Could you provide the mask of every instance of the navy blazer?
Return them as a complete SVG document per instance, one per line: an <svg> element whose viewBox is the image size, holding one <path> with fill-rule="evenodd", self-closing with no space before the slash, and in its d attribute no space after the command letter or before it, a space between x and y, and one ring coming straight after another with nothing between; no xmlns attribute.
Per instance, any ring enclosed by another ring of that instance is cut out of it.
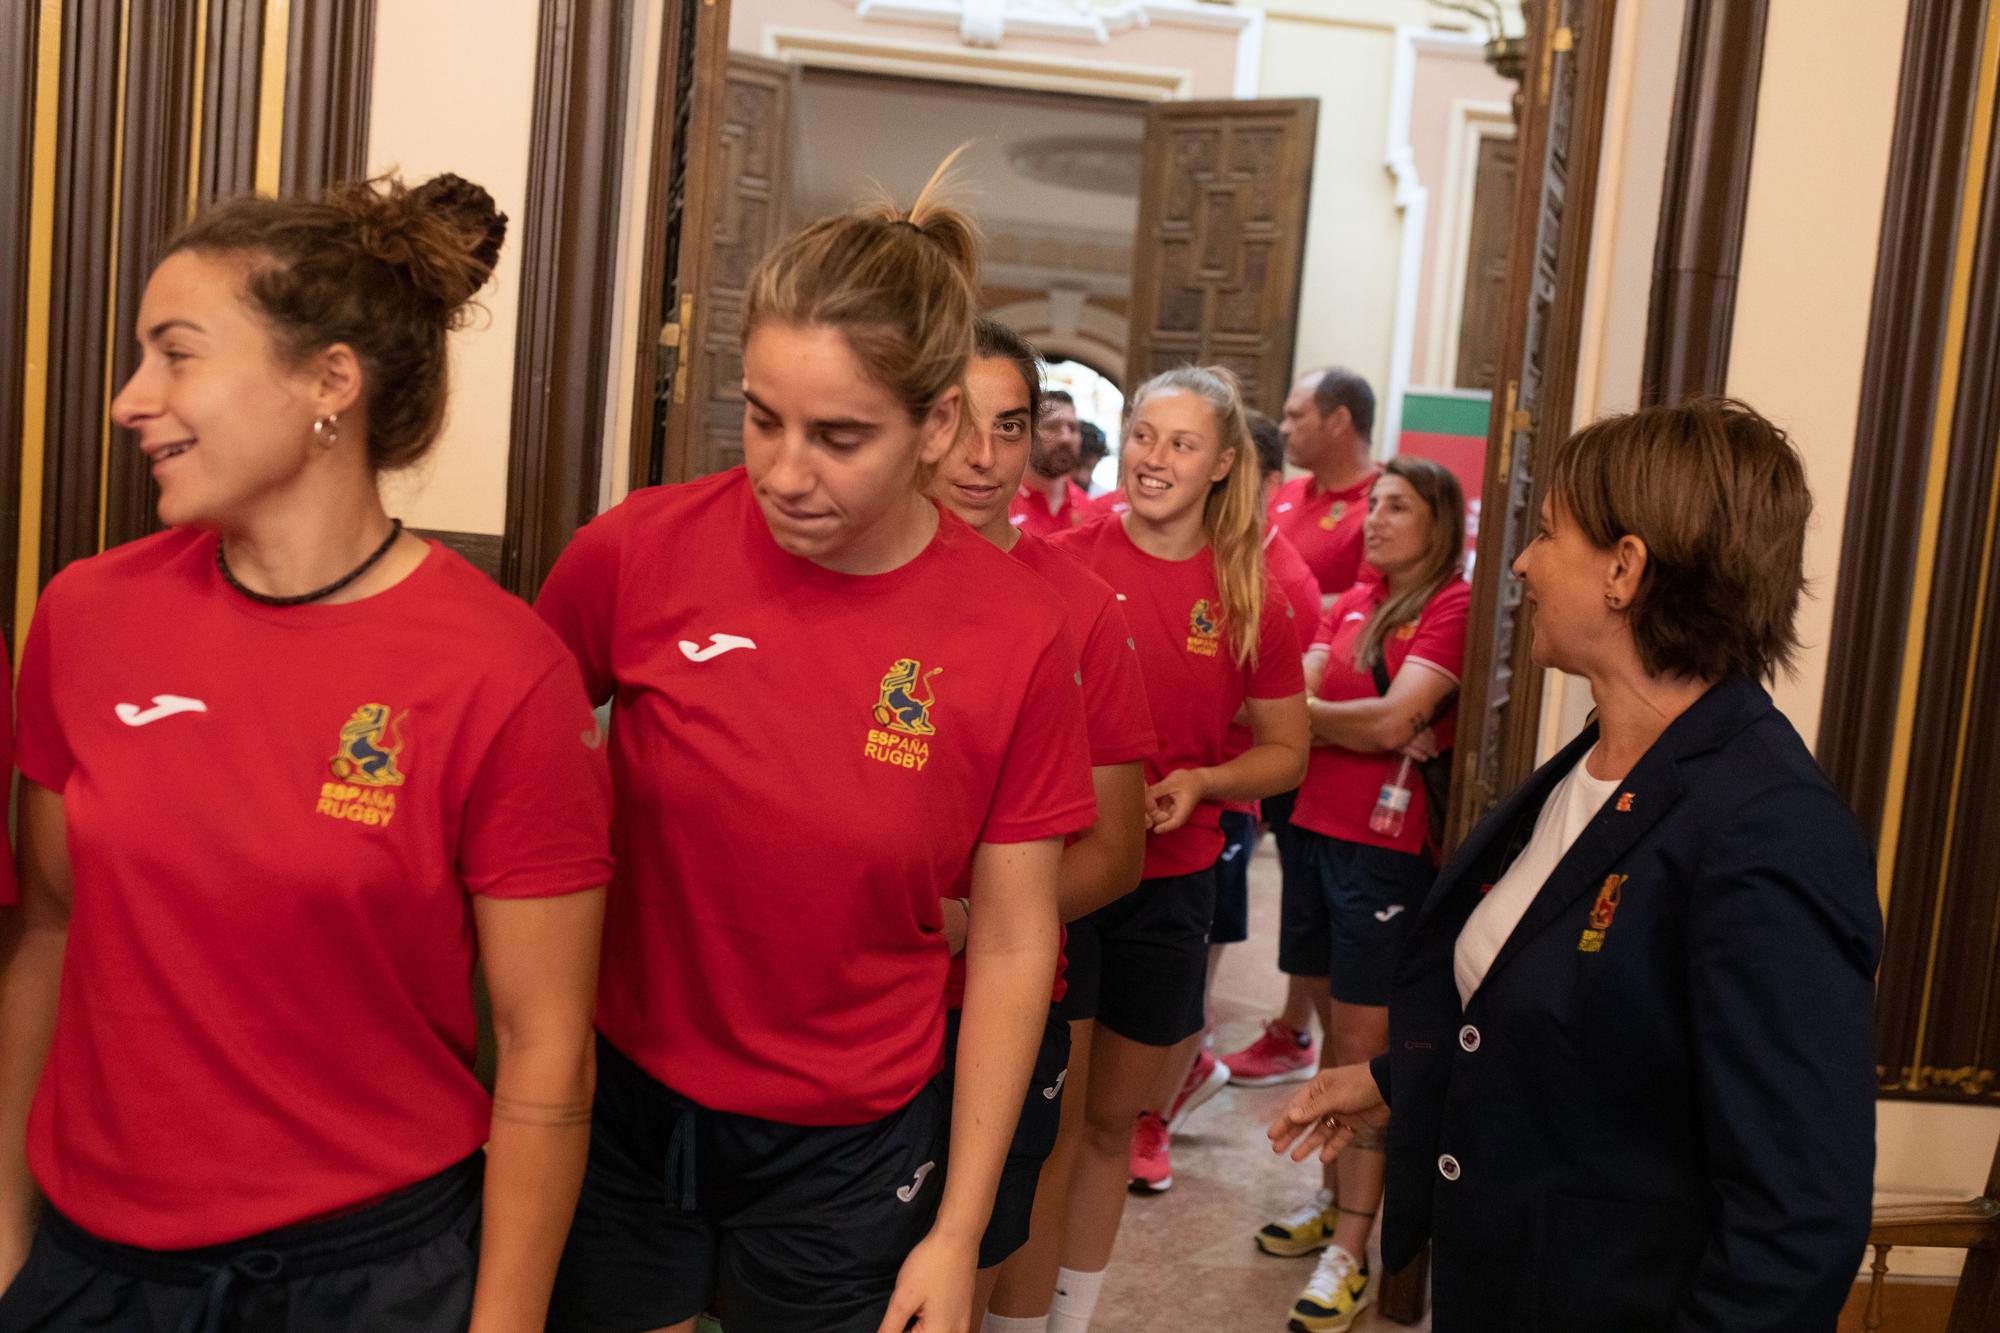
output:
<svg viewBox="0 0 2000 1333"><path fill-rule="evenodd" d="M1872 986L1882 940L1872 854L1855 820L1761 686L1745 677L1720 681L1663 733L1559 862L1463 1010L1453 978L1453 948L1467 917L1525 843L1552 788L1596 743L1594 724L1484 820L1442 870L1403 946L1390 1009L1391 1048L1373 1070L1392 1106L1383 1247L1386 1266L1399 1269L1432 1239L1435 1327L1442 1333L1492 1329L1556 1333L1727 1330L1731 1333L1830 1331L1858 1271L1871 1211L1876 1093Z"/></svg>

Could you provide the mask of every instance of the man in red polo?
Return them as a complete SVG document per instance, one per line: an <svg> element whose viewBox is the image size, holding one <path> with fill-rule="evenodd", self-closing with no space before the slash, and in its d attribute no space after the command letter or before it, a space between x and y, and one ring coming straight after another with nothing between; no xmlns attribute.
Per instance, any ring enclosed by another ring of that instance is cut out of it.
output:
<svg viewBox="0 0 2000 1333"><path fill-rule="evenodd" d="M1097 516L1087 492L1070 478L1081 462L1082 436L1080 422L1071 394L1061 389L1043 392L1043 406L1033 436L1028 469L1009 508L1009 521L1017 528L1033 536L1045 538L1081 525Z"/></svg>
<svg viewBox="0 0 2000 1333"><path fill-rule="evenodd" d="M1309 473L1285 483L1271 500L1270 521L1296 548L1314 574L1326 605L1362 576L1362 526L1376 473L1371 440L1376 400L1366 380L1348 370L1309 371L1294 384L1284 404L1280 425L1288 461Z"/></svg>

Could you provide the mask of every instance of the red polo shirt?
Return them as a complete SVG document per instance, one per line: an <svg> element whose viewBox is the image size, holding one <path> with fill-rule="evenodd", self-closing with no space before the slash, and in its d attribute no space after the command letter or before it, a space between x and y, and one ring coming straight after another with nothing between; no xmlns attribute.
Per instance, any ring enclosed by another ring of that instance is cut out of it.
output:
<svg viewBox="0 0 2000 1333"><path fill-rule="evenodd" d="M1426 793L1414 766L1410 775L1411 801L1400 836L1391 839L1373 831L1368 824L1381 787L1394 779L1401 763L1400 751L1359 752L1332 745L1315 745L1310 752L1309 769L1292 815L1292 823L1329 837L1421 855L1427 830ZM1470 589L1463 580L1454 579L1432 596L1415 621L1389 633L1383 643L1384 662L1392 679L1407 666L1436 671L1458 682L1464 657ZM1312 647L1326 647L1330 655L1317 697L1333 702L1376 697L1373 673L1355 666L1355 650L1370 615L1387 599L1387 584L1378 578L1359 583L1337 598L1322 622ZM1451 747L1453 722L1449 714L1435 726L1441 751Z"/></svg>
<svg viewBox="0 0 2000 1333"><path fill-rule="evenodd" d="M1031 481L1024 481L1009 505L1009 523L1029 535L1046 538L1085 524L1093 519L1096 512L1087 491L1066 477L1063 482L1064 502L1059 510L1051 511L1048 495Z"/></svg>
<svg viewBox="0 0 2000 1333"><path fill-rule="evenodd" d="M597 1021L605 1037L662 1083L711 1108L802 1125L866 1124L902 1108L941 1067L947 962L939 901L965 876L977 844L1033 841L1083 830L1096 816L1075 654L1050 585L947 513L926 548L900 568L868 577L839 573L786 553L773 541L741 467L694 482L641 490L579 531L544 585L537 608L578 657L591 698L616 700L610 746L616 793L613 840L623 860L610 890Z"/></svg>
<svg viewBox="0 0 2000 1333"><path fill-rule="evenodd" d="M1281 592L1292 611L1292 624L1298 636L1301 658L1311 645L1313 630L1321 619L1321 599L1317 583L1302 558L1275 526L1266 529L1265 554L1268 588ZM1254 744L1254 736L1248 727L1232 723L1229 729L1227 753L1232 758L1245 752ZM1225 809L1255 815L1259 802L1225 802Z"/></svg>
<svg viewBox="0 0 2000 1333"><path fill-rule="evenodd" d="M1324 597L1338 595L1367 573L1362 564L1362 527L1366 517L1368 497L1378 474L1372 474L1354 486L1340 491L1323 491L1311 475L1286 481L1273 496L1268 517L1294 546L1312 572Z"/></svg>

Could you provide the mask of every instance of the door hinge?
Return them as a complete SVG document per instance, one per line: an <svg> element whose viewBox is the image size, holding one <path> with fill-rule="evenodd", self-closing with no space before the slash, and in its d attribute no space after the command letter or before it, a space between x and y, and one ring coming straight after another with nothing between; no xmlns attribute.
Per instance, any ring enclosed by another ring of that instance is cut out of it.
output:
<svg viewBox="0 0 2000 1333"><path fill-rule="evenodd" d="M694 317L694 297L690 294L682 294L676 320L664 326L661 332L662 345L677 348L677 354L673 374L673 402L677 404L686 402L689 364L698 351L695 345L693 321ZM673 341L668 341L670 333Z"/></svg>

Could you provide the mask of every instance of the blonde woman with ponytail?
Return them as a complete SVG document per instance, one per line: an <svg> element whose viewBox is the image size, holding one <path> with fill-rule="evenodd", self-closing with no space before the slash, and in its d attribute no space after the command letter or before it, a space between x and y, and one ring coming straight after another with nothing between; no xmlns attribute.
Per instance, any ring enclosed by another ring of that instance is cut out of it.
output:
<svg viewBox="0 0 2000 1333"><path fill-rule="evenodd" d="M1049 1324L1052 1333L1078 1333L1087 1326L1122 1214L1135 1133L1143 1114L1165 1136L1148 1107L1173 1047L1202 1027L1207 933L1213 912L1222 802L1257 799L1296 787L1305 772L1309 735L1297 638L1285 598L1266 592L1259 469L1236 378L1221 367L1185 367L1158 374L1136 392L1122 450L1128 510L1054 540L1081 559L1118 592L1133 631L1158 739L1158 753L1146 763L1148 839L1143 881L1135 892L1073 925L1068 952L1073 1016L1094 1018L1083 1144L1069 1187L1063 1265ZM1226 732L1240 711L1255 739L1249 750L1227 759Z"/></svg>
<svg viewBox="0 0 2000 1333"><path fill-rule="evenodd" d="M821 219L765 257L750 281L744 350L744 466L700 481L639 491L582 530L554 569L537 607L575 652L594 700L618 703L610 738L618 833L598 1008L598 1081L587 1179L556 1286L551 1330L688 1330L705 1309L742 1333L961 1333L970 1323L976 1255L1047 1017L1057 949L1057 872L1063 837L1091 826L1095 811L1076 670L1061 608L1030 570L933 504L923 488L959 435L973 334L975 241L969 224L925 191L915 206ZM967 969L955 1078L942 1081L947 896L965 919Z"/></svg>

